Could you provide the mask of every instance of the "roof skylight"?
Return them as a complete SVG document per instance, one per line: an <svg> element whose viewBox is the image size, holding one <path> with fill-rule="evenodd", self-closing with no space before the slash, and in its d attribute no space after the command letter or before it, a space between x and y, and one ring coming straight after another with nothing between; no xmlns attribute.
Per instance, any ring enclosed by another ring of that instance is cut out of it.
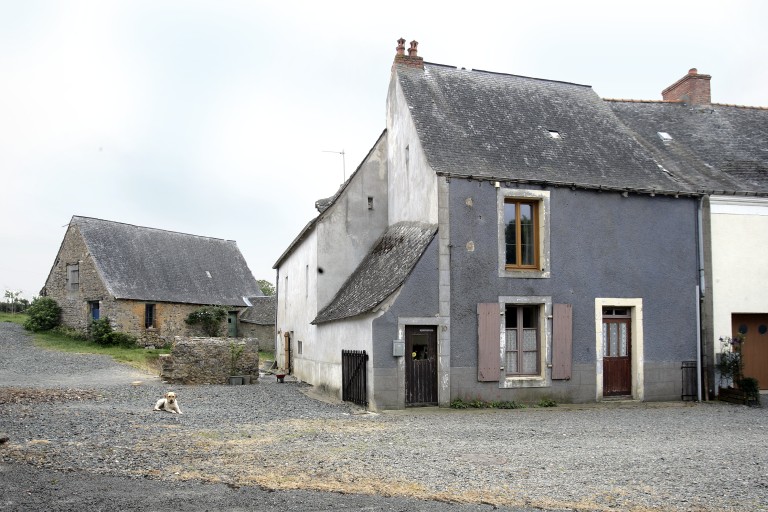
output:
<svg viewBox="0 0 768 512"><path fill-rule="evenodd" d="M549 136L553 139L560 139L561 137L560 133L558 131L554 130L548 130L548 132Z"/></svg>
<svg viewBox="0 0 768 512"><path fill-rule="evenodd" d="M664 142L669 142L674 139L672 137L669 133L659 131L657 133L660 139Z"/></svg>

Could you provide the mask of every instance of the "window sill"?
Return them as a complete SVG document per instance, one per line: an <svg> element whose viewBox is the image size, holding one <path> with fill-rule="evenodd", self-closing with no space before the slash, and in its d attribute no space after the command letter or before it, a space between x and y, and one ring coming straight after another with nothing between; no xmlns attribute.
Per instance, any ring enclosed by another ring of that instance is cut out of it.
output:
<svg viewBox="0 0 768 512"><path fill-rule="evenodd" d="M536 375L534 376L507 376L500 381L499 386L501 388L509 389L520 388L526 388L551 387L551 379L540 375Z"/></svg>
<svg viewBox="0 0 768 512"><path fill-rule="evenodd" d="M527 270L523 269L519 270L509 270L505 268L499 272L499 277L506 278L550 278L550 271L532 270L534 269Z"/></svg>

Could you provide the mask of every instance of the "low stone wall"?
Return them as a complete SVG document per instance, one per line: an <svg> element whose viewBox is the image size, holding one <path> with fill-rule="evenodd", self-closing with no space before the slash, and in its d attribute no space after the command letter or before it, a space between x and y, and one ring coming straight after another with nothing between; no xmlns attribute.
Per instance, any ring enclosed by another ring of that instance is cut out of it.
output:
<svg viewBox="0 0 768 512"><path fill-rule="evenodd" d="M258 380L259 370L258 342L249 338L218 338L180 337L175 338L170 354L161 355L161 377L165 382L183 384L227 384L229 376L250 376L250 382L254 383Z"/></svg>

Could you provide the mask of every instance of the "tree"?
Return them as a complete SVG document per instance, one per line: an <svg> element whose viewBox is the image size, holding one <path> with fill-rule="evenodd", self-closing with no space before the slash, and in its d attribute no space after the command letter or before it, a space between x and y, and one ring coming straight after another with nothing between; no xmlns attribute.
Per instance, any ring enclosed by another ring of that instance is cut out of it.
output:
<svg viewBox="0 0 768 512"><path fill-rule="evenodd" d="M257 282L263 294L267 296L275 296L275 287L272 283L268 281L260 278Z"/></svg>
<svg viewBox="0 0 768 512"><path fill-rule="evenodd" d="M19 298L22 292L20 291L5 290L5 294L4 295L7 300L9 304L9 311L12 313L16 313L16 307L20 302Z"/></svg>

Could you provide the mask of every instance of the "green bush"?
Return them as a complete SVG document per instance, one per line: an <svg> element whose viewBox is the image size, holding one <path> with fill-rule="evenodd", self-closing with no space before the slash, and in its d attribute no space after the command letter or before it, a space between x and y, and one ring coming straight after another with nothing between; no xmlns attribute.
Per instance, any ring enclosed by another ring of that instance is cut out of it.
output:
<svg viewBox="0 0 768 512"><path fill-rule="evenodd" d="M227 310L219 306L206 306L198 309L189 314L184 323L190 325L199 325L205 335L211 337L216 337L221 334L223 322L227 315Z"/></svg>
<svg viewBox="0 0 768 512"><path fill-rule="evenodd" d="M60 324L61 309L54 299L47 297L39 297L35 299L27 310L28 317L24 324L25 329L35 332L46 331L52 329Z"/></svg>
<svg viewBox="0 0 768 512"><path fill-rule="evenodd" d="M129 334L113 330L109 318L106 316L99 319L91 321L90 330L91 339L97 344L104 346L119 346L129 348L136 346L136 338Z"/></svg>
<svg viewBox="0 0 768 512"><path fill-rule="evenodd" d="M97 344L106 346L112 344L110 339L113 331L109 318L105 316L101 318L92 320L89 330L91 339Z"/></svg>

